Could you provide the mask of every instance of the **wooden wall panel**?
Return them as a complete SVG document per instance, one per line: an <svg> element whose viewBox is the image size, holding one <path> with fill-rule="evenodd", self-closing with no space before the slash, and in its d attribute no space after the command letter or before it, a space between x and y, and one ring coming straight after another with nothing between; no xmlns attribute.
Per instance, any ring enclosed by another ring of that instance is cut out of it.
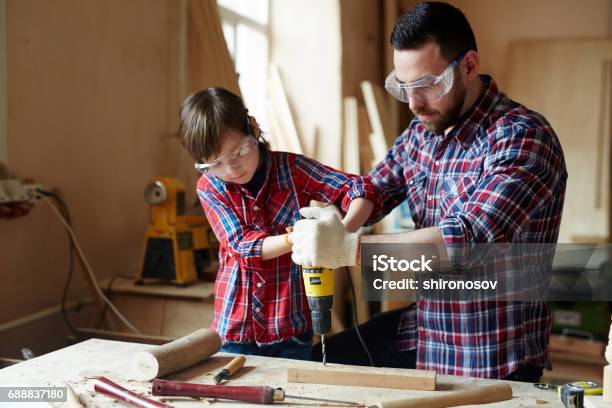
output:
<svg viewBox="0 0 612 408"><path fill-rule="evenodd" d="M612 40L582 40L564 41L547 41L519 42L512 46L509 57L511 62L508 92L510 96L546 117L559 137L564 151L569 175L568 179L562 225L559 242L591 242L608 241L610 237L610 176L611 168L610 164L612 131L610 118L612 114Z"/></svg>

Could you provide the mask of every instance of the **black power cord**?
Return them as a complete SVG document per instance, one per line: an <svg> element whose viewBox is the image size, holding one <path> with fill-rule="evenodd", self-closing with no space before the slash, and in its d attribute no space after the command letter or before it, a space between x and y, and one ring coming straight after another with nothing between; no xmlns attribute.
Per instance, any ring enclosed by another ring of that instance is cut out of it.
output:
<svg viewBox="0 0 612 408"><path fill-rule="evenodd" d="M351 275L349 268L345 268L347 273L350 286L351 290L352 306L352 313L354 322L353 326L360 342L369 360L370 366L375 367L374 362L370 352L363 339L360 331L358 321L357 314L356 295Z"/></svg>
<svg viewBox="0 0 612 408"><path fill-rule="evenodd" d="M120 274L116 274L112 276L107 285L106 292L106 296L110 296L112 288L112 285L117 278L121 278L134 280L134 276L124 275ZM95 329L99 329L103 322L105 315L105 314L108 309L108 304L105 303L98 322Z"/></svg>
<svg viewBox="0 0 612 408"><path fill-rule="evenodd" d="M63 288L61 302L61 310L64 322L71 332L76 335L77 331L71 323L68 317L66 307L67 294L71 283L74 270L74 257L75 253L74 244L69 233L67 231L69 244L69 268L67 277ZM39 193L52 198L59 204L59 209L70 227L73 229L71 215L68 206L61 196L53 192L37 189Z"/></svg>

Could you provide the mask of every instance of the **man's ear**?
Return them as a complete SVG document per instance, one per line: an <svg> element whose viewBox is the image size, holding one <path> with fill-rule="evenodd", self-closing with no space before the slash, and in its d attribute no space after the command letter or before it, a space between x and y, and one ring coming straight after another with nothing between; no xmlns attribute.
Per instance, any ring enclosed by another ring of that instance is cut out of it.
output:
<svg viewBox="0 0 612 408"><path fill-rule="evenodd" d="M479 71L480 63L479 56L478 52L473 50L469 50L466 54L463 59L463 64L462 74L466 79L471 80L478 77L480 72Z"/></svg>

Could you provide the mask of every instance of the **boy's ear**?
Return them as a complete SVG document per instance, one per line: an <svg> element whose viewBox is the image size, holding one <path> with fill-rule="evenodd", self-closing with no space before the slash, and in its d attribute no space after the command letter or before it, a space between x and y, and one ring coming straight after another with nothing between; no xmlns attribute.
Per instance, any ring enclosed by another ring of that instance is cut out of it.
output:
<svg viewBox="0 0 612 408"><path fill-rule="evenodd" d="M248 116L248 118L245 131L247 135L251 135L257 139L259 138L259 128L258 124L256 120L253 116Z"/></svg>

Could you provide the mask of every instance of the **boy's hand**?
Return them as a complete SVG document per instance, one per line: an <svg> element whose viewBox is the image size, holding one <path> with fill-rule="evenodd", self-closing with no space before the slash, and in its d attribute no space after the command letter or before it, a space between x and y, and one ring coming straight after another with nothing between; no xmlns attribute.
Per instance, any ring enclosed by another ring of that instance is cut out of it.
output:
<svg viewBox="0 0 612 408"><path fill-rule="evenodd" d="M358 242L358 234L348 232L338 217L333 207L318 208L312 207L300 208L300 213L304 218L295 224L289 238L293 244L292 249L292 260L297 264L305 266L317 266L335 269L344 266L352 266L356 264L356 257Z"/></svg>

